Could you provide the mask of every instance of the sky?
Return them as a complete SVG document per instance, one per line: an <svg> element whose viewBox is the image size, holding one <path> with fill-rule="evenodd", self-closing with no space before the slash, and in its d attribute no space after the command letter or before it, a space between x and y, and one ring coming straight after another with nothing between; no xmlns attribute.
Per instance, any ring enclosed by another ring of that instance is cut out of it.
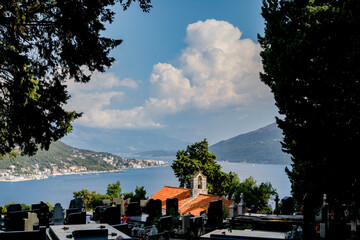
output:
<svg viewBox="0 0 360 240"><path fill-rule="evenodd" d="M272 94L267 86L260 81L259 74L262 70L260 53L261 49L257 41L257 34L264 34L264 21L260 15L262 0L228 0L224 1L214 0L153 0L150 13L143 13L136 3L126 11L122 11L120 6L115 7L116 15L113 23L107 26L104 36L123 40L123 43L110 53L117 61L104 73L95 72L90 82L85 84L68 82L68 90L71 97L66 109L83 112L83 116L74 122L74 128L87 127L106 130L117 129L145 131L151 130L182 141L193 142L206 138L211 144L263 127L274 122L277 111Z"/></svg>

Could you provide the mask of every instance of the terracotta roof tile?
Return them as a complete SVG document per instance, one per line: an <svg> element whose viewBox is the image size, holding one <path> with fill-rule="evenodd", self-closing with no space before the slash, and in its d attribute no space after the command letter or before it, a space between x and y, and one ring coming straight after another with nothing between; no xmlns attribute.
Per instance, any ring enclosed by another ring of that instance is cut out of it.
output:
<svg viewBox="0 0 360 240"><path fill-rule="evenodd" d="M200 216L200 212L207 209L211 201L214 201L220 199L229 207L231 205L231 201L219 196L208 194L200 194L195 197L190 197L190 189L177 187L166 186L149 198L154 199L160 199L162 202L162 209L166 209L166 199L171 198L177 198L179 201L179 212L184 214L189 213L196 216Z"/></svg>

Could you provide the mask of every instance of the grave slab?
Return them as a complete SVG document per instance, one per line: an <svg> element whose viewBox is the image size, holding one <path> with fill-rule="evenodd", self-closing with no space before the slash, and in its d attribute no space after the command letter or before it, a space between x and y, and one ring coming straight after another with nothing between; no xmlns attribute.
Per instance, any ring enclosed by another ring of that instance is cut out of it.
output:
<svg viewBox="0 0 360 240"><path fill-rule="evenodd" d="M108 231L108 238L106 239L113 240L120 236L124 239L132 239L132 238L122 232L107 224L83 224L79 225L56 225L50 226L49 233L50 236L52 240L65 240L72 239L68 237L73 234L74 231L80 231L89 230L89 232L96 230L102 229L103 230L107 229Z"/></svg>

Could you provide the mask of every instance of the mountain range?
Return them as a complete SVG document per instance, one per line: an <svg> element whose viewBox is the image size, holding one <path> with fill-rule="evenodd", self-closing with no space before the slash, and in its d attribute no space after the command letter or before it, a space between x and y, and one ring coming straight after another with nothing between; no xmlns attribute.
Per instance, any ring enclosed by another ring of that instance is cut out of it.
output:
<svg viewBox="0 0 360 240"><path fill-rule="evenodd" d="M145 132L129 131L112 130L100 132L90 128L77 128L71 138L67 137L61 141L69 145L78 149L89 149L96 152L103 152L111 153L118 156L133 156L152 157L175 156L177 151L181 149L185 149L187 145L192 145L190 143L167 137L151 131ZM276 122L260 129L231 138L217 143L209 147L209 151L215 153L217 160L224 161L273 164L290 164L291 160L290 156L282 151L280 142L283 138L282 131L278 128ZM41 151L36 156L37 159L41 158L41 162L50 164L47 158L53 158L75 151L62 143L58 143L53 146L49 152ZM97 168L112 168L108 165L98 166L96 159L91 159L94 161L93 166ZM29 163L34 161L33 158L24 158L20 160ZM65 155L60 161L64 161Z"/></svg>
<svg viewBox="0 0 360 240"><path fill-rule="evenodd" d="M281 149L281 142L283 138L282 130L278 128L276 123L273 123L257 130L234 137L217 143L209 147L209 151L215 153L217 160L224 161L253 163L280 164L289 164L291 160L290 155L285 153Z"/></svg>

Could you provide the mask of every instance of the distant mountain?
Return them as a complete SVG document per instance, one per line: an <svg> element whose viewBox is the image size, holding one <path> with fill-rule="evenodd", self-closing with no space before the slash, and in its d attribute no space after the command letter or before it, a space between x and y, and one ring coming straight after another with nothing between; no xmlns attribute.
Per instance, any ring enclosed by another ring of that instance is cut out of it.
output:
<svg viewBox="0 0 360 240"><path fill-rule="evenodd" d="M155 150L171 151L175 152L179 149L183 149L191 143L168 137L159 133L154 130L118 130L114 129L108 130L93 128L89 128L77 126L71 134L63 138L62 141L74 147L85 149L90 149L94 151L104 151L122 156L129 154L133 155L142 152L154 151Z"/></svg>
<svg viewBox="0 0 360 240"><path fill-rule="evenodd" d="M224 161L238 162L259 163L282 164L290 164L290 155L282 152L280 142L283 138L282 130L278 128L276 123L274 123L257 130L244 134L239 135L230 139L219 142L209 147L209 151L215 153L217 157L217 160Z"/></svg>
<svg viewBox="0 0 360 240"><path fill-rule="evenodd" d="M148 167L154 163L136 159L128 159L104 152L96 152L82 149L74 148L59 141L58 141L51 144L48 151L40 150L33 156L17 156L13 161L6 157L0 160L0 169L8 169L11 165L15 166L16 170L25 173L32 173L38 170L42 171L47 169L59 171L59 169L68 169L79 166L85 167L89 171L102 171L117 170L125 168L136 168L140 166L144 167Z"/></svg>

